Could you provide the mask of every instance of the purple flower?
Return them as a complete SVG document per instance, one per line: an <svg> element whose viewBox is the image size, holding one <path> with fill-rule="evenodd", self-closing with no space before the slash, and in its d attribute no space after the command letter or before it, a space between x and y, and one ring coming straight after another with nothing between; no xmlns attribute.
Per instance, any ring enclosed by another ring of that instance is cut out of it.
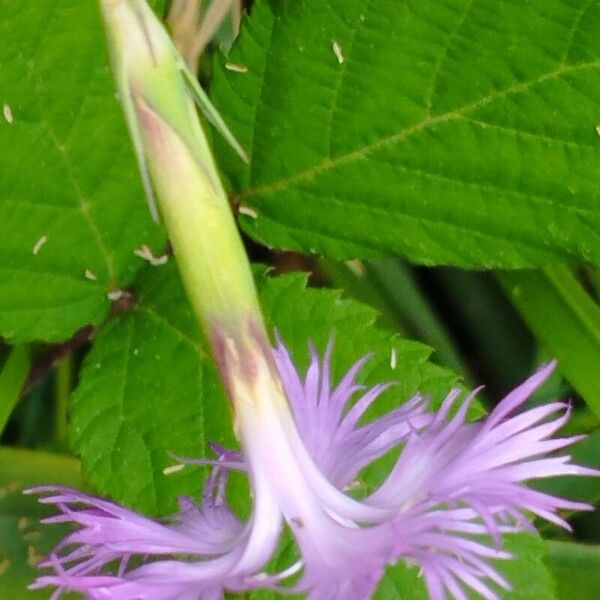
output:
<svg viewBox="0 0 600 600"><path fill-rule="evenodd" d="M509 394L483 422L471 423L464 421L474 393L461 402L459 390L452 391L435 414L427 410L427 401L419 395L384 416L364 422L365 413L390 383L366 389L355 381L368 356L358 361L335 387L330 376L331 343L322 358L314 351L305 377L301 378L281 340L272 353L274 364L263 352L240 358L234 348L224 342L222 359L231 396L237 398L235 426L244 454L213 446L217 458L208 462L214 465L199 505L188 497L180 499L180 511L163 522L154 521L116 504L64 488L42 487L31 490L62 513L45 521L77 524L43 564L52 573L40 576L32 587L55 586L54 600L67 590L79 591L93 599L144 600L209 600L222 598L224 592L265 588L306 593L311 600L362 600L370 597L387 565L401 559L421 567L431 600L466 599L469 587L488 600L498 598L493 588L511 586L496 570L491 559L510 559L510 555L501 549L502 534L530 527L529 514L568 528L559 510L586 510L589 506L526 488L524 481L560 475L598 475L597 471L571 464L568 456L555 453L581 437L552 437L569 418L570 407L558 402L516 413L530 395L550 375L555 363L549 363ZM253 489L254 509L247 523L240 522L224 500L228 472L232 468L246 471ZM360 498L349 495L363 468L397 447L402 451L381 486ZM284 523L292 530L300 558L280 572L266 573L266 566L277 550ZM235 373L251 365L252 378Z"/></svg>

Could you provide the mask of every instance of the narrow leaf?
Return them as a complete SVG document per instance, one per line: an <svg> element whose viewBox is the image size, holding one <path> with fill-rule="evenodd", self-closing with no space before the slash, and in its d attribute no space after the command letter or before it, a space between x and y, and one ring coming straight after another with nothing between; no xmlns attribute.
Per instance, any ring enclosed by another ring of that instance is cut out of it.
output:
<svg viewBox="0 0 600 600"><path fill-rule="evenodd" d="M548 352L559 360L559 367L596 415L600 418L600 380L597 375L597 370L600 363L600 308L588 294L570 270L565 265L556 265L537 271L526 271L506 272L499 274L499 279L510 298L533 332L546 348Z"/></svg>
<svg viewBox="0 0 600 600"><path fill-rule="evenodd" d="M183 75L187 83L193 99L196 104L206 118L224 138L231 147L245 163L249 163L249 159L245 151L236 139L219 113L210 100L206 93L200 85L195 75L191 73L187 66L182 62L180 66Z"/></svg>
<svg viewBox="0 0 600 600"><path fill-rule="evenodd" d="M22 389L30 369L31 364L31 360L29 348L25 346L17 346L12 348L0 371L0 436L15 406L20 398Z"/></svg>

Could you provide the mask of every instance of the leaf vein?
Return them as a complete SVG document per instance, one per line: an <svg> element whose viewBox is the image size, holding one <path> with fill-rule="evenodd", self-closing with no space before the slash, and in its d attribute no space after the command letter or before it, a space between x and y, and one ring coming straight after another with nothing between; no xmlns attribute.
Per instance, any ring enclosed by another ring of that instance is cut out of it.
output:
<svg viewBox="0 0 600 600"><path fill-rule="evenodd" d="M560 61L560 66L563 67L565 66L568 58L568 55L571 49L575 35L582 21L584 15L587 11L597 0L588 0L587 4L584 4L581 10L577 11L575 17L574 21L569 31L569 35L567 40L563 54Z"/></svg>
<svg viewBox="0 0 600 600"><path fill-rule="evenodd" d="M147 306L143 305L137 305L133 310L147 314L154 321L165 327L174 334L182 341L191 346L200 357L206 356L204 350L199 342L190 337L163 317Z"/></svg>
<svg viewBox="0 0 600 600"><path fill-rule="evenodd" d="M431 84L427 102L428 112L427 117L431 117L431 112L438 82L439 75L442 67L447 58L448 52L455 40L458 34L473 6L475 0L468 0L462 12L456 25L453 29L448 37L438 60L433 71Z"/></svg>
<svg viewBox="0 0 600 600"><path fill-rule="evenodd" d="M328 150L327 154L330 159L332 156L332 149L334 122L334 117L337 111L337 106L339 94L348 71L347 65L351 59L354 42L358 31L365 19L361 19L361 23L353 28L351 38L347 48L343 48L347 58L339 66L338 75L335 86L333 90L333 95L331 104L330 117L328 120L328 141L327 146ZM371 6L371 0L367 0L365 6L365 17L368 16Z"/></svg>
<svg viewBox="0 0 600 600"><path fill-rule="evenodd" d="M344 164L358 161L364 159L377 150L393 145L423 130L458 118L469 112L474 111L499 98L526 90L536 85L561 76L565 74L600 67L600 60L569 66L561 67L540 76L533 80L515 84L505 89L493 92L475 101L442 114L433 117L429 117L411 126L339 156L334 159L326 158L319 163L299 172L284 178L249 188L240 194L240 198L244 199L261 194L274 192L291 187L296 184L304 181L313 179L322 173L333 169Z"/></svg>
<svg viewBox="0 0 600 600"><path fill-rule="evenodd" d="M556 144L577 149L584 148L588 148L594 150L598 150L598 144L591 144L566 140L534 132L517 129L506 125L496 123L492 123L469 117L461 115L457 118L472 123L483 128L490 128L513 133L521 137L528 137L544 141L550 144Z"/></svg>

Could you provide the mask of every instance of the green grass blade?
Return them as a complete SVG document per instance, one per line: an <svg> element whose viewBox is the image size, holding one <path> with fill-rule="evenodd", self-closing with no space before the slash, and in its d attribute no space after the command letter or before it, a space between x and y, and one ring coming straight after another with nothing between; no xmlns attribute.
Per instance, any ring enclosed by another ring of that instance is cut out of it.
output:
<svg viewBox="0 0 600 600"><path fill-rule="evenodd" d="M588 294L568 267L561 265L553 265L538 271L531 270L499 273L498 278L506 292L536 337L559 362L560 369L596 415L600 418L600 378L598 378L598 365L600 365L600 308Z"/></svg>
<svg viewBox="0 0 600 600"><path fill-rule="evenodd" d="M31 358L28 346L16 346L11 351L0 374L0 435L5 427L15 406L20 398L22 388L25 382L31 366Z"/></svg>

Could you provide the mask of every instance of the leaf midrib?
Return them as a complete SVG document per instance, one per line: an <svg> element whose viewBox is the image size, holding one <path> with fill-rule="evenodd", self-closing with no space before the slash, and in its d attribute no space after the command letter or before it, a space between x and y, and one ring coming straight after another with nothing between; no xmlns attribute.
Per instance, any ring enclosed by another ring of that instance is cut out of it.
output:
<svg viewBox="0 0 600 600"><path fill-rule="evenodd" d="M42 103L36 102L42 118L39 123L45 128L53 144L62 163L69 182L79 203L79 210L87 224L98 249L104 261L110 284L114 285L116 281L116 272L113 258L105 242L100 229L91 211L87 200L84 196L78 181L74 174L66 151L53 127ZM37 61L37 54L48 29L48 25L40 37L37 46L29 59L20 46L18 51L23 62L26 66L27 77L33 89L36 89L34 74L34 66ZM96 65L89 75L88 84L94 76L99 65ZM54 4L50 17L54 18L57 8ZM72 128L76 127L77 118L73 121ZM84 95L79 108L81 108L85 99ZM73 133L71 128L69 136ZM49 17L48 22L52 21Z"/></svg>
<svg viewBox="0 0 600 600"><path fill-rule="evenodd" d="M421 121L410 127L404 128L397 132L334 158L326 158L321 162L290 176L254 187L250 187L240 193L240 200L263 194L267 194L291 188L300 183L310 180L323 173L343 165L363 160L376 151L403 141L413 135L447 122L464 118L465 113L479 109L495 100L511 94L524 91L536 85L561 76L565 74L600 67L600 60L566 66L561 66L540 76L533 80L517 83L503 90L497 90L477 100L447 112L434 116L428 116Z"/></svg>

